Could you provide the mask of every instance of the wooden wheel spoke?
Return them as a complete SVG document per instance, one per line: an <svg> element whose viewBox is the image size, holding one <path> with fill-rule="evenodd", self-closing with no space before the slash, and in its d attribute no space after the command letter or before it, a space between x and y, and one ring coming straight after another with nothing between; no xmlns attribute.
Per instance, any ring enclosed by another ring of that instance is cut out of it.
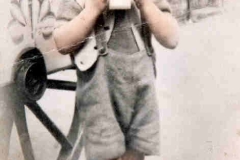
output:
<svg viewBox="0 0 240 160"><path fill-rule="evenodd" d="M80 127L80 119L77 107L76 106L75 104L74 114L73 116L71 125L68 135L69 140L73 143L76 141L79 133Z"/></svg>
<svg viewBox="0 0 240 160"><path fill-rule="evenodd" d="M71 143L63 133L58 128L51 120L47 115L36 102L27 102L26 104L27 106L39 120L46 128L52 135L61 145L62 147L68 149L66 150L72 149L72 145Z"/></svg>
<svg viewBox="0 0 240 160"><path fill-rule="evenodd" d="M71 142L73 145L73 149L71 151L65 150L67 149L62 148L60 152L57 160L66 160L64 159L73 160L78 160L80 156L83 146L84 141L83 134L83 128L81 128L80 119L77 107L76 108L76 104L75 107L74 114L72 122L68 136L68 138Z"/></svg>
<svg viewBox="0 0 240 160"><path fill-rule="evenodd" d="M19 137L22 150L25 160L33 160L35 159L34 156L32 145L27 125L26 116L25 112L24 103L19 99L17 95L13 94L14 93L12 90L11 97L11 101L9 101L9 103L12 109L12 111L14 118L15 123Z"/></svg>

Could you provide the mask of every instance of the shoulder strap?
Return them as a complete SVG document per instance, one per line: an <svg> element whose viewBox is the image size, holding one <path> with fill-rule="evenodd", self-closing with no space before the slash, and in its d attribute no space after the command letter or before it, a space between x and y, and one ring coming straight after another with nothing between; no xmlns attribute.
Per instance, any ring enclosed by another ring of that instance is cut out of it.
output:
<svg viewBox="0 0 240 160"><path fill-rule="evenodd" d="M95 26L93 34L95 36L96 42L97 47L99 51L99 53L104 55L106 50L106 45L110 38L111 34L114 24L114 14L110 11L108 10L107 12L108 14L105 13L105 14L100 15ZM83 9L85 6L85 4L86 0L76 0L76 1ZM109 27L109 30L105 32L104 29L104 25L105 25Z"/></svg>
<svg viewBox="0 0 240 160"><path fill-rule="evenodd" d="M104 16L101 14L98 18L94 29L96 41L97 48L99 52L100 55L102 55L106 54L106 45L107 45L105 32L104 31Z"/></svg>
<svg viewBox="0 0 240 160"><path fill-rule="evenodd" d="M131 20L132 30L135 37L137 43L140 49L141 50L146 49L148 55L152 55L153 49L152 50L151 39L151 34L148 27L145 23L141 16L141 15L135 4L134 4L129 12L128 11Z"/></svg>

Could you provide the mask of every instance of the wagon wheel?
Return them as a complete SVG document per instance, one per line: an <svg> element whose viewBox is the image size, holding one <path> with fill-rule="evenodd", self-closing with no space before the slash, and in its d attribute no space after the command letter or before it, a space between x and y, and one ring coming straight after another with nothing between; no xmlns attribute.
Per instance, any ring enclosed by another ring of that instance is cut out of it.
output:
<svg viewBox="0 0 240 160"><path fill-rule="evenodd" d="M37 102L43 95L47 88L75 91L76 87L76 84L72 82L53 80L47 80L47 74L43 58L37 49L34 49L25 54L21 58L21 60L16 67L15 72L15 82L12 88L11 95L11 104L17 130L20 140L22 150L25 160L35 160L33 150L28 130L27 122L26 121L25 106L29 108L32 112L58 142L62 146L59 154L57 160L78 160L83 146L82 130L80 124L77 108L75 106L75 109L69 133L66 137L62 132L47 115L41 108ZM34 59L30 58L33 54L40 57Z"/></svg>

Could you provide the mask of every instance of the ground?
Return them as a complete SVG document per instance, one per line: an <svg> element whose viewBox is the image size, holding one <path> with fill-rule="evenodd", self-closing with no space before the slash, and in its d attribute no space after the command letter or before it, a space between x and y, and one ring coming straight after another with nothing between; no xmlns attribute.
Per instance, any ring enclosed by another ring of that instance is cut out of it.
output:
<svg viewBox="0 0 240 160"><path fill-rule="evenodd" d="M236 160L240 159L240 92L238 85L240 81L240 67L239 58L240 48L238 42L240 35L239 29L240 25L239 17L240 13L240 2L236 0L232 0L227 2L222 9L222 13L214 16L208 17L196 23L182 24L180 29L181 35L180 43L177 49L173 51L164 49L159 45L154 42L157 53L157 63L158 73L157 84L161 118L161 158L157 157L150 157L146 160ZM74 92L47 90L46 94L39 102L47 113L66 134L70 124L74 105ZM59 148L58 144L31 113L27 111L27 118L36 158L38 160L54 160L57 155ZM23 160L15 130L14 130L11 141L10 156L10 160ZM75 73L71 71L65 71L50 76L51 78L75 80ZM80 160L85 160L83 156Z"/></svg>

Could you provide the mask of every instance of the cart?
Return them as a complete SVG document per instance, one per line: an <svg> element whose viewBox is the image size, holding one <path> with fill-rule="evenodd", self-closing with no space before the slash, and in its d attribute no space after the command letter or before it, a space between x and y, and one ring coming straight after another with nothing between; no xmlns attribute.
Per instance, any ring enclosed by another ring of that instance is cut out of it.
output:
<svg viewBox="0 0 240 160"><path fill-rule="evenodd" d="M52 1L48 0L10 0L10 11L12 19L9 21L8 30L14 45L7 63L11 65L3 69L2 73L7 73L2 75L0 86L6 97L6 103L11 109L19 137L22 150L25 160L35 160L31 141L28 130L26 118L25 107L28 107L32 112L58 142L62 146L58 156L57 160L75 160L79 159L83 144L83 134L76 108L75 110L68 135L64 135L63 133L41 108L37 101L41 99L47 89L53 89L75 91L77 83L65 81L47 79L47 75L66 69L75 69L70 56L66 55L61 55L56 48L52 34L56 21L54 13L52 10Z"/></svg>

